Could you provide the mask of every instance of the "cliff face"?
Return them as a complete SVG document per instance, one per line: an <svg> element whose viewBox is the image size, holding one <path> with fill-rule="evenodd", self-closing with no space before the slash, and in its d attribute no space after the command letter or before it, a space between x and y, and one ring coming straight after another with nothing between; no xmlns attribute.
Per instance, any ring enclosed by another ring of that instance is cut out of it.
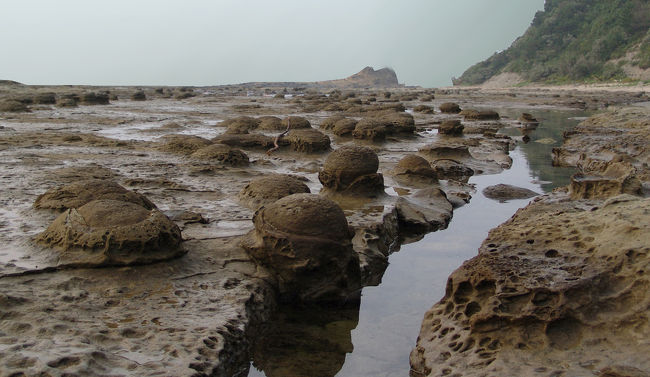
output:
<svg viewBox="0 0 650 377"><path fill-rule="evenodd" d="M604 81L629 78L645 80L650 79L650 3L646 0L546 0L544 11L537 12L528 30L507 49L471 67L459 79L453 79L454 85L478 85L505 74L517 74L520 81L558 83L586 81Z"/></svg>

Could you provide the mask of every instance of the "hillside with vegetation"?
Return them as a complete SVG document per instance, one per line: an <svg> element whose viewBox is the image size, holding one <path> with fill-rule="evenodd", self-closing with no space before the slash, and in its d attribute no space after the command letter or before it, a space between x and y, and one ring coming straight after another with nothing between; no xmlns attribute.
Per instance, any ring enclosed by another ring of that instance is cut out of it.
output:
<svg viewBox="0 0 650 377"><path fill-rule="evenodd" d="M507 49L471 67L458 78L453 79L454 85L479 85L503 73L517 74L520 81L529 82L558 83L620 80L631 79L647 80L650 66L650 0L546 0L544 10L537 12L528 30Z"/></svg>

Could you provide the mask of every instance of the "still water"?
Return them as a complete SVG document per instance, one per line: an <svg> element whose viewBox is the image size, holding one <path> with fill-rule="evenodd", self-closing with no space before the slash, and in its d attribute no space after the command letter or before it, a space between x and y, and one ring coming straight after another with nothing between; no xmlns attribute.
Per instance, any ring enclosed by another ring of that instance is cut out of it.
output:
<svg viewBox="0 0 650 377"><path fill-rule="evenodd" d="M575 111L548 111L529 111L541 122L538 128L528 134L531 140L525 144L521 143L510 154L513 160L512 168L499 174L472 177L469 181L477 187L470 203L454 211L453 219L447 229L429 234L417 242L401 246L400 251L390 255L389 265L379 286L363 288L360 307L332 310L295 310L283 308L258 341L252 353L252 362L248 377L287 377L309 376L328 377L350 377L369 376L380 377L407 376L409 369L409 354L415 344L424 314L433 304L443 297L447 278L464 261L473 257L490 230L509 218L520 208L525 207L530 200L514 200L503 203L485 198L481 191L486 187L501 183L527 188L539 193L548 192L555 188L568 184L572 169L551 167L551 149L562 144L562 132L574 126L587 114ZM500 114L517 118L520 110L499 109ZM507 129L501 132L514 136L522 134L518 129Z"/></svg>

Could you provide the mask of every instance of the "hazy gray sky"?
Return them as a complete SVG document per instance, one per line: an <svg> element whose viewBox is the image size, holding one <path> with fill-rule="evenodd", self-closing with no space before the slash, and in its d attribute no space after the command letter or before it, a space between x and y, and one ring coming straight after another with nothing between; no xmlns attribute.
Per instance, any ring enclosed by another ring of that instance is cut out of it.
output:
<svg viewBox="0 0 650 377"><path fill-rule="evenodd" d="M260 81L312 81L347 77L366 66L394 68L401 83L430 87L451 85L450 78L459 75L471 65L510 45L529 25L536 11L543 8L544 0L221 0L116 0L104 1L82 0L0 0L0 79L9 79L31 84L162 85L210 85Z"/></svg>

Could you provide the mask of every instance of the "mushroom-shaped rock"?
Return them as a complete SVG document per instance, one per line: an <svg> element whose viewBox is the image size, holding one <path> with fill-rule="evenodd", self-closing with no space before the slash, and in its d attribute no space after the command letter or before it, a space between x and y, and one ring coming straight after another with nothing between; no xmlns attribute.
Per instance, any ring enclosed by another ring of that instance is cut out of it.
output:
<svg viewBox="0 0 650 377"><path fill-rule="evenodd" d="M282 130L286 129L286 126L283 126L280 118L273 116L263 116L258 118L260 121L258 128L258 129L265 130Z"/></svg>
<svg viewBox="0 0 650 377"><path fill-rule="evenodd" d="M66 210L42 233L36 237L36 242L60 250L60 265L86 265L90 266L121 265L150 263L175 257L185 253L180 246L182 240L180 228L157 209L148 210L139 205L123 201L109 200L94 200L80 207Z"/></svg>
<svg viewBox="0 0 650 377"><path fill-rule="evenodd" d="M193 153L191 156L196 159L205 160L209 162L215 162L231 166L245 166L249 164L249 158L243 151L236 149L224 144L215 143L202 148Z"/></svg>
<svg viewBox="0 0 650 377"><path fill-rule="evenodd" d="M525 199L540 195L535 192L531 190L506 184L496 184L498 185L489 186L483 190L483 195L488 198L502 202L515 199Z"/></svg>
<svg viewBox="0 0 650 377"><path fill-rule="evenodd" d="M292 129L300 129L311 128L311 124L306 118L297 116L291 116L284 118L282 121L282 125L286 130L286 127L290 125L291 130Z"/></svg>
<svg viewBox="0 0 650 377"><path fill-rule="evenodd" d="M245 186L240 192L238 196L240 202L249 208L255 210L262 206L275 202L277 200L290 195L300 193L309 193L311 192L308 186L298 179L292 176L283 174L273 174L255 179Z"/></svg>
<svg viewBox="0 0 650 377"><path fill-rule="evenodd" d="M34 203L33 208L63 210L80 207L89 202L100 199L105 199L116 200L133 203L141 206L148 210L156 208L156 206L143 195L128 190L116 183L110 180L96 179L89 179L54 188L38 196Z"/></svg>
<svg viewBox="0 0 650 377"><path fill-rule="evenodd" d="M166 152L189 155L206 146L207 146L213 143L209 140L198 136L174 134L175 135L167 135L162 138L162 144L159 149Z"/></svg>
<svg viewBox="0 0 650 377"><path fill-rule="evenodd" d="M389 124L388 133L412 133L415 129L415 122L413 117L411 114L403 112L388 112L376 118Z"/></svg>
<svg viewBox="0 0 650 377"><path fill-rule="evenodd" d="M446 102L448 103L442 103L439 107L441 112L444 113L458 114L461 110L460 106L456 103L450 102Z"/></svg>
<svg viewBox="0 0 650 377"><path fill-rule="evenodd" d="M358 256L353 249L351 241L352 235L343 211L335 202L316 194L295 194L283 198L261 208L255 214L253 218L255 229L241 242L244 248L257 263L269 269L276 277L281 301L318 302L337 301L341 303L360 288L360 272Z"/></svg>
<svg viewBox="0 0 650 377"><path fill-rule="evenodd" d="M261 121L255 118L247 116L238 117L225 120L216 125L222 127L227 127L226 133L231 134L245 134L252 130L257 129Z"/></svg>
<svg viewBox="0 0 650 377"><path fill-rule="evenodd" d="M451 135L461 135L463 131L464 127L460 120L456 120L448 119L450 120L445 120L439 125L438 131L440 134Z"/></svg>
<svg viewBox="0 0 650 377"><path fill-rule="evenodd" d="M393 172L396 177L402 179L409 179L411 178L428 180L433 182L437 181L435 172L428 161L422 157L414 154L409 154L402 158L398 163L394 169Z"/></svg>
<svg viewBox="0 0 650 377"><path fill-rule="evenodd" d="M357 122L355 119L347 118L340 120L336 122L333 129L333 133L338 136L348 136L352 134L356 126Z"/></svg>
<svg viewBox="0 0 650 377"><path fill-rule="evenodd" d="M330 148L330 138L317 129L308 128L310 129L300 129L292 130L287 134L286 138L289 142L293 150L300 152L319 152L331 149Z"/></svg>
<svg viewBox="0 0 650 377"><path fill-rule="evenodd" d="M337 122L341 120L346 119L344 116L340 115L335 115L326 119L321 123L319 127L322 129L327 130L332 130Z"/></svg>
<svg viewBox="0 0 650 377"><path fill-rule="evenodd" d="M435 112L433 108L433 107L425 105L419 105L413 108L414 113L415 112L425 114L434 114Z"/></svg>
<svg viewBox="0 0 650 377"><path fill-rule="evenodd" d="M352 145L350 146L344 146L332 152L326 159L322 169L319 173L319 179L324 187L322 191L323 194L338 193L373 197L383 193L384 188L383 181L383 176L377 172L379 164L377 154L369 148L361 146Z"/></svg>
<svg viewBox="0 0 650 377"><path fill-rule="evenodd" d="M366 139L376 141L384 140L386 135L389 131L390 124L382 120L376 119L371 119L367 118L359 121L352 132L353 137L357 139Z"/></svg>

